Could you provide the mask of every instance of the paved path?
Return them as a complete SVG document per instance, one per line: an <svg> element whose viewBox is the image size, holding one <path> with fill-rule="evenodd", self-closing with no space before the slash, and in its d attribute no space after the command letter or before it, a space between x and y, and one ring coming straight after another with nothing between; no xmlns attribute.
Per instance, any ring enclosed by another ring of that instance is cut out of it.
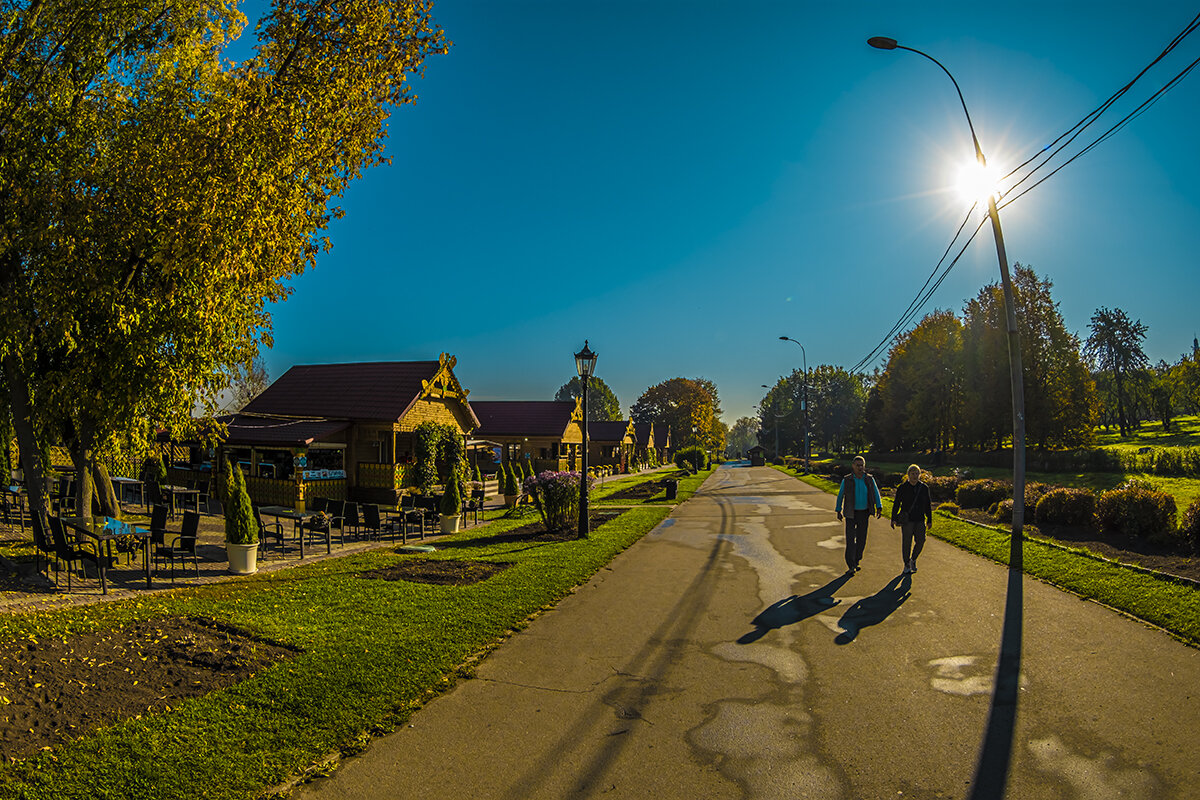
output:
<svg viewBox="0 0 1200 800"><path fill-rule="evenodd" d="M931 539L912 579L900 576L899 536L883 521L873 521L862 572L845 576L841 528L832 515L833 498L768 468L726 467L715 472L696 496L579 590L487 657L476 676L415 714L406 728L380 739L331 774L296 791L300 798L688 798L857 800L861 798L961 798L970 793L988 716L1004 614L1007 569ZM1006 797L1046 800L1200 798L1200 652L1142 624L1033 580L1025 579L1019 700ZM1004 786L996 776L987 776L982 789Z"/></svg>

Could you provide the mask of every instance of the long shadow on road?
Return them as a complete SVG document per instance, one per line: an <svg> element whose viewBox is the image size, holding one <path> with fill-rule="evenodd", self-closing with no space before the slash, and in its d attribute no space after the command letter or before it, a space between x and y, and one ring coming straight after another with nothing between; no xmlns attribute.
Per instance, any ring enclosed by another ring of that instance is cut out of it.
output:
<svg viewBox="0 0 1200 800"><path fill-rule="evenodd" d="M897 610L911 595L911 581L908 574L901 574L894 578L874 595L860 599L843 613L838 623L844 631L833 640L840 645L850 644L863 629L880 623Z"/></svg>
<svg viewBox="0 0 1200 800"><path fill-rule="evenodd" d="M756 616L752 621L755 628L738 639L737 643L745 645L755 642L772 630L793 624L828 610L840 602L832 595L848 581L851 576L848 572L841 575L823 586L804 595L793 595L776 602Z"/></svg>

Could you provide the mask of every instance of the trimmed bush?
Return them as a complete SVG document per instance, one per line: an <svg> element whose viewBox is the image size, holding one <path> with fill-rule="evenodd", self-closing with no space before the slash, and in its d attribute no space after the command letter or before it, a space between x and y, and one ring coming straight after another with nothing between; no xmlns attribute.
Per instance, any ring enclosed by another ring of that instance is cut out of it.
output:
<svg viewBox="0 0 1200 800"><path fill-rule="evenodd" d="M1145 481L1130 480L1121 486L1102 494L1097 504L1097 516L1101 529L1108 532L1117 532L1140 537L1155 536L1175 531L1176 510L1175 500L1171 495L1155 490Z"/></svg>
<svg viewBox="0 0 1200 800"><path fill-rule="evenodd" d="M952 502L942 502L937 506L937 510L952 514L958 514L961 508L956 504Z"/></svg>
<svg viewBox="0 0 1200 800"><path fill-rule="evenodd" d="M698 472L702 470L706 461L706 455L703 449L697 445L679 450L675 455L674 460L677 466L681 469L689 470L693 472Z"/></svg>
<svg viewBox="0 0 1200 800"><path fill-rule="evenodd" d="M962 508L973 508L990 509L993 505L1011 497L1012 490L1011 485L1005 482L989 479L979 479L962 482L958 485L955 497L956 503Z"/></svg>
<svg viewBox="0 0 1200 800"><path fill-rule="evenodd" d="M1012 525L1013 517L1014 504L1012 499L1008 498L993 505L990 511L991 515L998 521Z"/></svg>
<svg viewBox="0 0 1200 800"><path fill-rule="evenodd" d="M502 467L504 474L503 495L513 496L520 494L520 484L517 472L517 468L510 462L506 462Z"/></svg>
<svg viewBox="0 0 1200 800"><path fill-rule="evenodd" d="M936 502L954 501L958 483L958 479L952 476L942 477L935 477L931 476L927 477L922 472L922 479L927 485L929 489L931 501Z"/></svg>
<svg viewBox="0 0 1200 800"><path fill-rule="evenodd" d="M1035 520L1038 525L1090 526L1095 524L1096 497L1089 489L1059 487L1050 490L1039 499L1035 507Z"/></svg>
<svg viewBox="0 0 1200 800"><path fill-rule="evenodd" d="M1200 550L1200 498L1190 504L1183 514L1182 523L1180 529L1180 534L1185 541L1189 542L1194 549Z"/></svg>

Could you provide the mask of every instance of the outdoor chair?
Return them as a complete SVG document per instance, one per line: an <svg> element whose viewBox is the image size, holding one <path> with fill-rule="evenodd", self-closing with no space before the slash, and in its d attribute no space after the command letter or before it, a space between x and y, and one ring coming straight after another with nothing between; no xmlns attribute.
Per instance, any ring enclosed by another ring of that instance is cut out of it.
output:
<svg viewBox="0 0 1200 800"><path fill-rule="evenodd" d="M260 544L267 541L269 535L274 537L277 542L279 556L282 557L285 548L284 533L284 529L282 523L277 519L270 523L266 523L263 518L259 506L255 505L253 510L258 526L258 536Z"/></svg>
<svg viewBox="0 0 1200 800"><path fill-rule="evenodd" d="M100 556L97 550L88 550L89 543L80 544L71 542L67 537L65 527L58 517L54 516L49 519L50 529L56 557L60 565L65 565L68 581L68 593L71 589L71 578L72 572L77 564L83 578L83 563L90 563L95 567L101 581L102 588L106 593L106 584L103 571L100 570Z"/></svg>
<svg viewBox="0 0 1200 800"><path fill-rule="evenodd" d="M190 510L185 510L181 529L179 535L172 538L171 543L155 546L154 551L156 560L162 559L171 563L171 581L175 583L175 563L177 559L182 563L190 556L194 563L197 579L200 575L196 546L199 530L200 514Z"/></svg>
<svg viewBox="0 0 1200 800"><path fill-rule="evenodd" d="M51 505L52 511L56 514L61 514L67 511L73 511L75 506L74 487L74 482L66 478L60 478L58 482L58 491L51 500Z"/></svg>
<svg viewBox="0 0 1200 800"><path fill-rule="evenodd" d="M422 515L422 538L424 538L424 529L425 523L429 525L431 533L437 533L439 522L441 517L439 509L441 501L441 495L434 495L432 496L424 496L418 499L417 503Z"/></svg>
<svg viewBox="0 0 1200 800"><path fill-rule="evenodd" d="M381 540L385 527L382 522L378 505L374 504L363 504L362 509L362 514L361 529L369 539ZM395 539L395 534L394 527L389 527L393 542Z"/></svg>
<svg viewBox="0 0 1200 800"><path fill-rule="evenodd" d="M45 555L47 570L52 566L51 561L56 558L56 549L52 538L46 530L43 518L40 514L34 514L31 519L35 549L35 570L40 573L42 569L40 562L41 555ZM54 578L57 586L57 563L53 563L56 572Z"/></svg>
<svg viewBox="0 0 1200 800"><path fill-rule="evenodd" d="M197 497L197 508L204 513L209 513L213 486L213 479L195 481L193 488L197 489L199 493Z"/></svg>
<svg viewBox="0 0 1200 800"><path fill-rule="evenodd" d="M485 499L485 493L483 489L473 489L468 497L464 499L463 510L463 520L465 524L468 515L472 516L475 523L479 523Z"/></svg>
<svg viewBox="0 0 1200 800"><path fill-rule="evenodd" d="M418 496L406 493L401 499L399 519L400 517L403 527L402 541L406 544L409 525L415 526L424 540L424 511L418 506Z"/></svg>
<svg viewBox="0 0 1200 800"><path fill-rule="evenodd" d="M338 533L340 544L344 547L343 511L344 501L329 500L324 512L330 516L325 521L311 520L307 521L303 524L302 535L311 537L315 534L319 533L323 534L327 545L331 543L334 530Z"/></svg>
<svg viewBox="0 0 1200 800"><path fill-rule="evenodd" d="M359 537L361 530L361 522L359 514L359 505L355 502L348 501L344 503L342 514L342 524L344 533L352 532L355 538Z"/></svg>

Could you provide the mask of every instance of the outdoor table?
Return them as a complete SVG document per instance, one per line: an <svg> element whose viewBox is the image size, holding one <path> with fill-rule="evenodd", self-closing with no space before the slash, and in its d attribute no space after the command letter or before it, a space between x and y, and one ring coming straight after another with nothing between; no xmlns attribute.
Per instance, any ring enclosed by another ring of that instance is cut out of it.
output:
<svg viewBox="0 0 1200 800"><path fill-rule="evenodd" d="M305 511L299 511L295 509L281 506L267 506L259 508L260 513L278 519L289 519L293 521L294 527L294 532L298 537L300 545L300 558L304 559L304 523L316 515L315 512ZM326 530L325 534L327 546L327 554L332 552L332 539L331 530Z"/></svg>
<svg viewBox="0 0 1200 800"><path fill-rule="evenodd" d="M171 520L175 518L177 502L177 497L192 497L194 502L194 507L197 514L199 514L199 489L194 489L183 486L173 485L161 485L160 489L170 496L169 504Z"/></svg>
<svg viewBox="0 0 1200 800"><path fill-rule="evenodd" d="M139 504L144 505L149 512L149 506L146 502L144 481L138 479L118 476L111 476L110 479L112 483L118 486L119 500L123 502L128 489L136 488L139 496Z"/></svg>
<svg viewBox="0 0 1200 800"><path fill-rule="evenodd" d="M97 565L100 575L103 593L107 595L107 566L112 557L112 546L113 542L135 537L141 541L147 589L152 587L151 568L150 531L110 517L98 517L92 518L59 516L63 525L87 536L105 546L105 554L97 559Z"/></svg>

